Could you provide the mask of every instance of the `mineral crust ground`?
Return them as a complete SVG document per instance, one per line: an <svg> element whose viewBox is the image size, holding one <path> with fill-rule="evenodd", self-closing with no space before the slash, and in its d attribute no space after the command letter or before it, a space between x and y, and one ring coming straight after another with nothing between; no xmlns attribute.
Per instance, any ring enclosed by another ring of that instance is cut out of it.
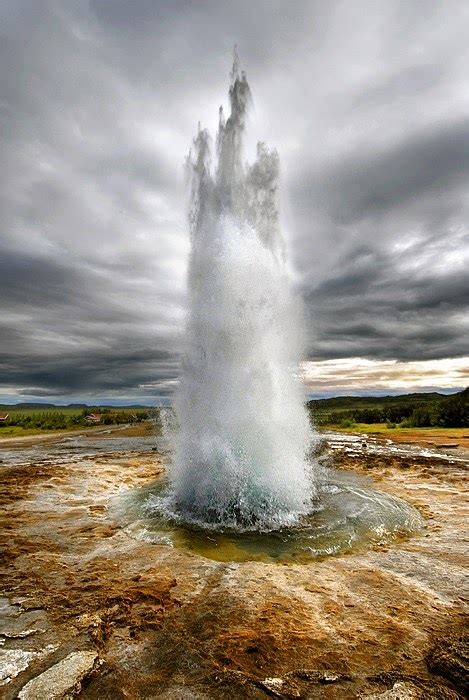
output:
<svg viewBox="0 0 469 700"><path fill-rule="evenodd" d="M465 463L409 455L352 454L338 450L334 455L335 467L371 476L376 487L413 503L426 520L426 528L420 535L387 546L298 565L255 562L229 563L210 560L181 549L130 539L109 506L118 492L147 484L165 472L164 460L154 451L89 457L64 455L64 460L2 467L2 554L4 578L0 656L3 671L0 690L5 700L29 696L48 682L51 697L76 697L103 700L166 698L383 698L464 698L469 660L463 623L467 622L467 467Z"/></svg>

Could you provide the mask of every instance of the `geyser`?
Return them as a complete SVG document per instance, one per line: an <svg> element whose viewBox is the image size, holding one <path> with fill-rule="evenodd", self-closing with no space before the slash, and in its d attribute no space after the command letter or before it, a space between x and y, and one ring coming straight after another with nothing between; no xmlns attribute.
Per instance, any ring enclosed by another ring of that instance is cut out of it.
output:
<svg viewBox="0 0 469 700"><path fill-rule="evenodd" d="M190 198L189 218L191 241L188 282L190 303L187 323L185 357L180 385L174 401L178 424L170 473L171 489L166 508L189 521L242 529L270 530L295 523L311 509L315 483L308 457L314 437L304 405L303 393L295 374L300 353L299 312L291 291L285 262L285 249L279 225L277 195L279 162L277 152L258 142L256 161L251 165L243 163L243 141L246 113L250 100L250 87L235 55L229 91L231 111L226 120L220 107L215 164L211 164L209 133L199 127L187 164Z"/></svg>

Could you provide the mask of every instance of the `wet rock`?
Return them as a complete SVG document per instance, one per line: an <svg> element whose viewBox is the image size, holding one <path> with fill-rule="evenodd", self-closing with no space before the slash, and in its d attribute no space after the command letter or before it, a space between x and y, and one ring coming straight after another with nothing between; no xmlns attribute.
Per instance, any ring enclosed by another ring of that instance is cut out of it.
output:
<svg viewBox="0 0 469 700"><path fill-rule="evenodd" d="M394 672L381 674L376 677L367 678L367 681L385 683L391 685L386 690L382 690L372 693L363 693L358 696L364 700L461 700L461 696L458 693L447 686L433 680L428 680L417 677L399 677L401 674Z"/></svg>
<svg viewBox="0 0 469 700"><path fill-rule="evenodd" d="M174 685L157 695L158 700L210 700L209 696L203 693L196 691L192 688L188 688L182 685Z"/></svg>
<svg viewBox="0 0 469 700"><path fill-rule="evenodd" d="M282 678L273 677L271 678L266 678L262 681L260 681L259 685L266 690L271 694L277 697L284 697L284 687L285 683ZM295 697L299 697L299 693Z"/></svg>
<svg viewBox="0 0 469 700"><path fill-rule="evenodd" d="M0 596L0 615L2 620L8 617L15 617L20 614L19 604L12 604L10 600L6 597Z"/></svg>
<svg viewBox="0 0 469 700"><path fill-rule="evenodd" d="M421 697L420 693L416 687L410 684L403 682L396 682L392 688L381 693L363 696L365 700L417 700Z"/></svg>
<svg viewBox="0 0 469 700"><path fill-rule="evenodd" d="M78 651L70 654L64 659L27 683L18 694L18 700L60 700L71 697L81 691L81 682L95 670L99 664L98 655L95 651Z"/></svg>
<svg viewBox="0 0 469 700"><path fill-rule="evenodd" d="M437 683L425 683L417 681L409 681L396 681L392 687L382 692L371 694L361 695L362 700L461 700L461 696L456 692L447 687Z"/></svg>
<svg viewBox="0 0 469 700"><path fill-rule="evenodd" d="M25 638L37 633L43 632L47 629L48 625L45 611L41 610L35 610L28 612L24 612L18 611L18 606L11 606L12 612L3 614L0 623L0 637L15 639Z"/></svg>
<svg viewBox="0 0 469 700"><path fill-rule="evenodd" d="M281 677L269 677L257 682L257 685L275 697L288 698L302 698L312 684L332 684L344 681L350 680L349 676L328 671L322 671L301 669L297 669L287 673Z"/></svg>
<svg viewBox="0 0 469 700"><path fill-rule="evenodd" d="M462 692L468 692L469 688L469 633L464 630L456 629L448 632L446 636L441 638L427 657L426 661L428 666L431 671L447 679L457 688Z"/></svg>
<svg viewBox="0 0 469 700"><path fill-rule="evenodd" d="M311 682L325 684L334 683L346 680L350 680L350 676L329 671L323 671L300 669L286 674L285 678L292 678L292 677Z"/></svg>

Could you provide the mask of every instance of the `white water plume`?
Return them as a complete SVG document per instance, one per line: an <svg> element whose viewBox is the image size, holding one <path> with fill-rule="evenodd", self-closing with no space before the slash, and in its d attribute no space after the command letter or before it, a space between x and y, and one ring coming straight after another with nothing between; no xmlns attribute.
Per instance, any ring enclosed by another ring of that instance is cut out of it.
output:
<svg viewBox="0 0 469 700"><path fill-rule="evenodd" d="M196 522L229 527L271 529L294 523L310 509L314 488L309 455L313 438L301 388L295 376L300 351L299 312L291 293L285 262L285 251L279 225L277 201L278 154L259 142L253 165L243 164L242 151L246 112L250 99L250 88L235 56L229 93L232 112L226 120L220 107L216 166L211 169L209 133L199 127L187 165L191 200L189 216L191 239L189 274L190 305L186 333L186 353L180 385L175 400L178 428L170 475L172 487L168 507L179 516Z"/></svg>

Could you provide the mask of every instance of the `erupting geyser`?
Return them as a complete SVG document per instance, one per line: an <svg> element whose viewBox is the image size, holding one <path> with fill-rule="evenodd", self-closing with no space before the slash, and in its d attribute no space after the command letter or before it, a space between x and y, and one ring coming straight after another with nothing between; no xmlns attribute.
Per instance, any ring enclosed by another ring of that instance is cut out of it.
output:
<svg viewBox="0 0 469 700"><path fill-rule="evenodd" d="M187 325L185 361L175 406L179 426L170 474L171 494L167 503L172 512L189 521L242 529L272 530L295 522L310 510L315 488L309 454L313 438L301 388L294 374L300 353L298 311L290 291L283 240L279 228L277 200L278 154L259 142L256 161L251 165L244 165L242 155L246 112L250 99L249 86L235 56L229 93L232 112L226 120L220 107L216 165L211 167L209 133L199 127L187 164L191 199L189 216L191 239L189 274L190 305Z"/></svg>
<svg viewBox="0 0 469 700"><path fill-rule="evenodd" d="M295 376L301 348L299 310L290 290L277 206L278 154L259 142L254 164L243 164L242 151L246 112L250 99L249 86L235 56L229 92L232 111L226 121L221 108L216 145L216 163L211 166L209 133L200 126L187 162L190 197L189 313L187 321L185 359L180 383L175 399L176 429L170 432L173 451L168 480L160 480L123 499L127 534L146 541L185 547L218 560L251 560L297 561L348 552L358 547L383 544L418 531L424 523L414 507L389 494L373 490L355 476L317 466L310 457L316 436L310 425L301 385Z"/></svg>

